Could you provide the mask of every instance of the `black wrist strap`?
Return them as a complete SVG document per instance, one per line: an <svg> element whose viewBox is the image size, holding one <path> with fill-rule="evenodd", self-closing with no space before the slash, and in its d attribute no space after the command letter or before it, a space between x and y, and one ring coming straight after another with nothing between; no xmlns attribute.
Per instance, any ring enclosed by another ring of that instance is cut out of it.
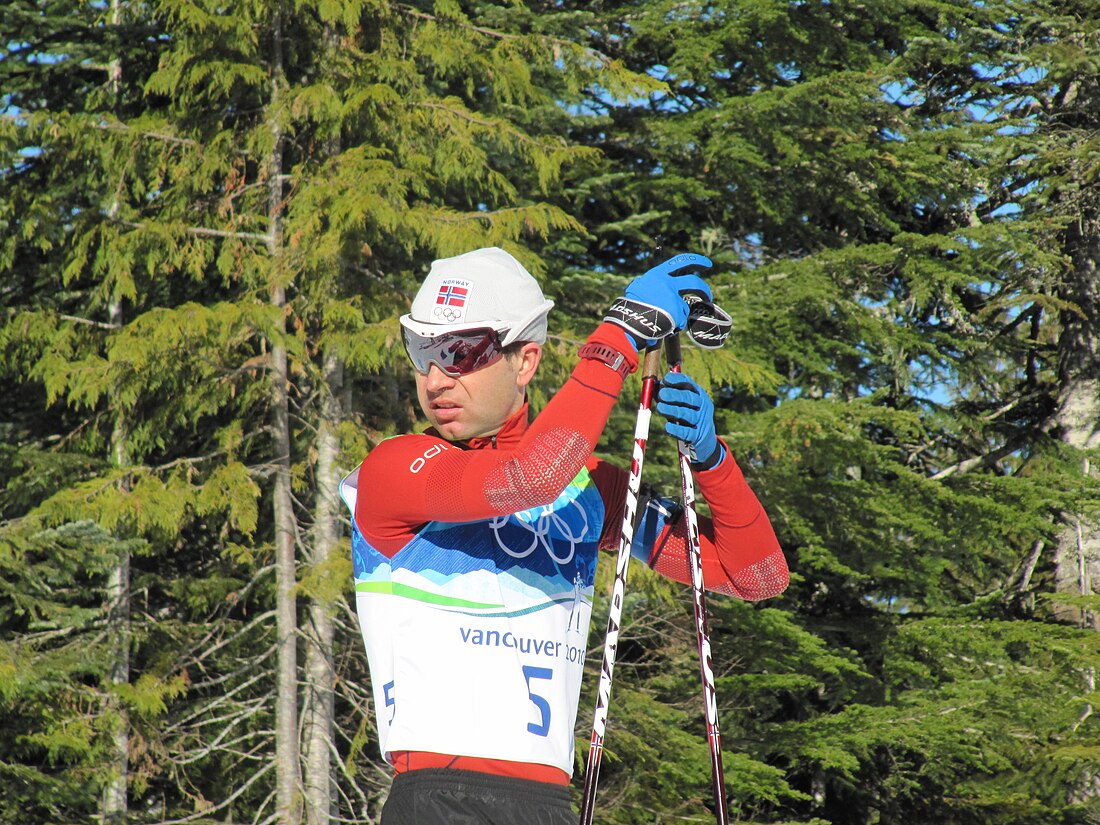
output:
<svg viewBox="0 0 1100 825"><path fill-rule="evenodd" d="M580 357L599 361L618 373L624 379L632 371L629 362L624 354L607 345L595 343L586 343L577 351Z"/></svg>
<svg viewBox="0 0 1100 825"><path fill-rule="evenodd" d="M691 465L694 470L703 471L712 469L718 465L722 460L724 456L724 449L723 444L719 441L710 456L698 461L692 461Z"/></svg>

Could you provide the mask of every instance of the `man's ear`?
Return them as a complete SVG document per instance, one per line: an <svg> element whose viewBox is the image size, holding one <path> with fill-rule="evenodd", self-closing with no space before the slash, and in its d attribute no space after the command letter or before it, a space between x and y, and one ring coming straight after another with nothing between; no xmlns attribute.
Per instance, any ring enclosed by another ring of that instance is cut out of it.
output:
<svg viewBox="0 0 1100 825"><path fill-rule="evenodd" d="M518 354L519 366L517 373L517 386L526 387L531 381L541 360L542 349L540 344L533 342L526 342L521 348Z"/></svg>

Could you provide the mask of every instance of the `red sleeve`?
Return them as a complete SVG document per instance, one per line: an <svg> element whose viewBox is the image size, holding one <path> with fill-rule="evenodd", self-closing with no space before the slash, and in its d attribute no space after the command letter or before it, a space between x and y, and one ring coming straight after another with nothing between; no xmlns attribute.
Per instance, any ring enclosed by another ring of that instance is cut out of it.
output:
<svg viewBox="0 0 1100 825"><path fill-rule="evenodd" d="M727 448L727 456L717 467L694 474L700 492L710 507L712 518L699 517L699 526L704 585L708 590L733 595L748 601L754 601L778 595L787 587L789 576L786 561L766 512L745 479L740 468ZM687 522L681 518L657 540L656 549L649 561L651 567L663 575L686 584L691 584L690 569L687 557Z"/></svg>
<svg viewBox="0 0 1100 825"><path fill-rule="evenodd" d="M709 505L714 518L698 517L704 585L709 590L753 601L777 595L786 588L788 581L787 564L769 519L728 449L726 459L714 469L694 474L700 491ZM619 547L628 480L627 472L602 461L594 461L589 469L603 499L606 513L600 548L612 552ZM659 536L649 560L650 566L662 575L685 584L691 583L687 551L686 520L679 518Z"/></svg>
<svg viewBox="0 0 1100 825"><path fill-rule="evenodd" d="M629 481L629 474L620 468L600 459L593 458L588 467L590 475L601 496L605 510L604 522L598 545L600 550L611 551L617 550L621 539L623 515Z"/></svg>
<svg viewBox="0 0 1100 825"><path fill-rule="evenodd" d="M432 520L455 522L483 519L552 503L590 459L623 384L622 376L601 362L581 358L563 387L555 394L513 450L466 450L439 437L425 434L400 436L380 443L365 459L359 470L355 517L358 528L377 550L389 556L397 552L416 528ZM604 344L625 355L632 371L637 368L637 355L621 328L604 322L588 337L590 342Z"/></svg>

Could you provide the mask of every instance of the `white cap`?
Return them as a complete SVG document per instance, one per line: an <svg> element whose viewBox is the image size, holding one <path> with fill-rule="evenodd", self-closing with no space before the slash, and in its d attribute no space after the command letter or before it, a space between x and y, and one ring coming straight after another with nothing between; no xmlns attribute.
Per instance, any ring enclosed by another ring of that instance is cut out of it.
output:
<svg viewBox="0 0 1100 825"><path fill-rule="evenodd" d="M409 314L401 316L400 324L424 338L453 332L489 327L503 333L502 345L520 341L546 342L547 314L554 304L544 296L537 282L516 258L499 247L478 249L458 256L434 261L414 300Z"/></svg>

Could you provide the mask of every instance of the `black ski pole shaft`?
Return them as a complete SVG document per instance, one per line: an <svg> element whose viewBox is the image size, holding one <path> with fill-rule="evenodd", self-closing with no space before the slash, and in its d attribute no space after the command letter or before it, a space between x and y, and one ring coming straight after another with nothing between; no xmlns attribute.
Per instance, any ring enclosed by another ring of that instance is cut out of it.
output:
<svg viewBox="0 0 1100 825"><path fill-rule="evenodd" d="M595 797L602 754L618 640L627 573L633 538L644 457L650 426L652 400L659 376L661 346L659 342L646 350L642 366L642 385L634 437L634 443L617 557L616 573L609 610L602 662L581 806L580 825L592 825Z"/></svg>
<svg viewBox="0 0 1100 825"><path fill-rule="evenodd" d="M728 825L729 818L721 753L721 743L711 651L708 628L697 515L695 505L695 491L687 443L678 439L681 483L685 518L688 530L688 554L692 584L694 613L706 723L706 730L712 765L712 785L717 825ZM665 349L670 371L681 372L681 349L678 332L666 338Z"/></svg>

